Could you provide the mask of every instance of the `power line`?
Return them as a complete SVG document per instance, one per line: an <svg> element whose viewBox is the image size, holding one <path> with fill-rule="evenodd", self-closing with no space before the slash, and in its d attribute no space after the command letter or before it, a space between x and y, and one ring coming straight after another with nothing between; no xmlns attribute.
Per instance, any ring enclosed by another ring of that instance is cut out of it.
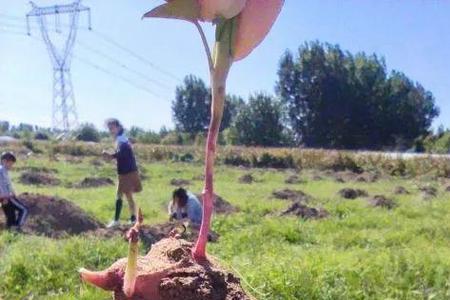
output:
<svg viewBox="0 0 450 300"><path fill-rule="evenodd" d="M79 61L97 70L116 78L123 81L136 88L146 92L162 100L162 97L158 94L151 90L143 86L137 84L132 81L124 76L116 74L117 73L112 72L107 69L96 64L86 59L73 55L74 58Z"/></svg>
<svg viewBox="0 0 450 300"><path fill-rule="evenodd" d="M78 43L77 44L81 46L87 50L92 52L108 60L113 63L130 72L133 73L138 76L147 81L157 85L157 86L162 87L168 90L171 90L171 87L170 87L166 84L162 82L152 78L141 72L131 68L119 60L114 58L113 57L98 50L82 42L78 41Z"/></svg>
<svg viewBox="0 0 450 300"><path fill-rule="evenodd" d="M170 72L163 69L159 67L142 56L116 42L111 38L106 35L99 32L95 30L92 30L92 34L93 33L105 41L118 48L132 56L142 62L148 65L169 77L170 77L178 82L182 82L180 81L182 80L175 75Z"/></svg>

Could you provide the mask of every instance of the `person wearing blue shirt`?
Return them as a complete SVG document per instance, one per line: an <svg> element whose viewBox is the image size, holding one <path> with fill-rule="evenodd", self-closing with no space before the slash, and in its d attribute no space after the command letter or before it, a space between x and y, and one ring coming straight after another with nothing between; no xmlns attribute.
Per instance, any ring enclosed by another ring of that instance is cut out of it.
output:
<svg viewBox="0 0 450 300"><path fill-rule="evenodd" d="M197 197L193 194L187 191L183 188L177 188L173 193L172 201L170 203L168 209L170 220L180 220L187 219L195 226L200 226L202 221L202 205Z"/></svg>

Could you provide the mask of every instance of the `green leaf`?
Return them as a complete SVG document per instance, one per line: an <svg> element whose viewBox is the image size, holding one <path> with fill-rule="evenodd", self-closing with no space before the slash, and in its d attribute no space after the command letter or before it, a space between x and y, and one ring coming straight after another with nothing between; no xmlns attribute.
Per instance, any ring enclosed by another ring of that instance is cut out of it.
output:
<svg viewBox="0 0 450 300"><path fill-rule="evenodd" d="M142 18L160 18L179 19L189 21L193 21L201 19L201 10L200 6L196 0L173 0L165 4L161 5L146 13Z"/></svg>

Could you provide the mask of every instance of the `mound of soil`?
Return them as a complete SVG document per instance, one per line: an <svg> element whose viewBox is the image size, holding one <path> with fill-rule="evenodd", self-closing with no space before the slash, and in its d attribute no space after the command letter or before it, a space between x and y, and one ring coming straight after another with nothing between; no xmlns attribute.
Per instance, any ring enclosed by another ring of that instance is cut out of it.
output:
<svg viewBox="0 0 450 300"><path fill-rule="evenodd" d="M26 233L40 235L55 238L60 238L69 235L74 235L90 231L96 230L102 227L102 224L88 215L81 209L69 201L63 199L34 194L23 194L18 197L28 208L29 214L24 226L22 229Z"/></svg>
<svg viewBox="0 0 450 300"><path fill-rule="evenodd" d="M394 194L399 195L407 195L411 193L405 188L406 187L401 186L396 186L394 190Z"/></svg>
<svg viewBox="0 0 450 300"><path fill-rule="evenodd" d="M375 173L365 172L361 173L357 173L350 171L339 171L341 172L336 172L333 176L337 182L342 183L354 181L356 182L367 183L372 183L378 181L380 177L379 174Z"/></svg>
<svg viewBox="0 0 450 300"><path fill-rule="evenodd" d="M155 299L164 300L250 300L253 298L246 294L241 285L240 280L231 273L223 268L216 262L211 260L198 263L192 257L191 251L193 244L187 241L172 238L162 240L153 246L147 255L139 258L137 268L138 286L151 286L156 283ZM150 297L134 296L131 298L126 297L123 291L123 280L120 279L114 289L114 299L119 300L135 300L150 299ZM126 267L126 259L121 259L114 264L108 269L108 273L113 274L124 274ZM157 273L161 274L161 279L157 276L157 282L153 281L155 277L150 275Z"/></svg>
<svg viewBox="0 0 450 300"><path fill-rule="evenodd" d="M375 173L363 172L363 173L358 175L355 179L356 182L360 182L373 183L379 180L379 175Z"/></svg>
<svg viewBox="0 0 450 300"><path fill-rule="evenodd" d="M288 184L297 184L306 183L306 181L302 179L297 175L292 175L287 178L286 177L285 183Z"/></svg>
<svg viewBox="0 0 450 300"><path fill-rule="evenodd" d="M231 214L239 211L239 209L235 207L230 203L228 201L217 195L215 195L214 202L214 212L217 214ZM203 202L203 196L200 194L196 194L197 198L202 202Z"/></svg>
<svg viewBox="0 0 450 300"><path fill-rule="evenodd" d="M422 191L424 198L427 199L433 198L437 196L438 192L437 188L430 186L423 186L425 187L420 187L419 190Z"/></svg>
<svg viewBox="0 0 450 300"><path fill-rule="evenodd" d="M99 159L94 159L90 161L90 164L94 166L95 167L100 167L104 166L105 162Z"/></svg>
<svg viewBox="0 0 450 300"><path fill-rule="evenodd" d="M17 169L20 171L38 173L54 174L58 173L58 170L53 168L41 167L24 167Z"/></svg>
<svg viewBox="0 0 450 300"><path fill-rule="evenodd" d="M445 192L450 192L450 186L447 186L445 190L447 191Z"/></svg>
<svg viewBox="0 0 450 300"><path fill-rule="evenodd" d="M368 195L369 194L365 191L360 189L344 188L345 189L341 189L338 193L340 196L346 199L355 199L361 197L367 197Z"/></svg>
<svg viewBox="0 0 450 300"><path fill-rule="evenodd" d="M283 189L284 190L275 191L271 194L277 199L284 200L288 200L304 202L308 202L312 197L304 192L299 190Z"/></svg>
<svg viewBox="0 0 450 300"><path fill-rule="evenodd" d="M177 179L175 178L170 181L170 183L171 185L179 187L182 187L190 185L192 183L188 180L182 179Z"/></svg>
<svg viewBox="0 0 450 300"><path fill-rule="evenodd" d="M202 174L194 176L193 176L192 180L197 181L203 181L205 178L206 177Z"/></svg>
<svg viewBox="0 0 450 300"><path fill-rule="evenodd" d="M319 175L314 175L312 178L313 181L320 181L324 179Z"/></svg>
<svg viewBox="0 0 450 300"><path fill-rule="evenodd" d="M23 172L20 176L19 180L22 184L29 185L42 185L53 186L58 185L61 183L59 179L56 178L52 175L47 173L39 172Z"/></svg>
<svg viewBox="0 0 450 300"><path fill-rule="evenodd" d="M392 209L396 207L397 205L395 201L386 197L382 195L377 195L370 199L369 201L370 205L374 207L380 207L388 209Z"/></svg>
<svg viewBox="0 0 450 300"><path fill-rule="evenodd" d="M114 185L114 181L112 179L105 177L86 177L80 182L74 185L74 187L79 188L93 188L105 186L109 186Z"/></svg>
<svg viewBox="0 0 450 300"><path fill-rule="evenodd" d="M300 217L304 219L320 219L325 218L329 216L329 212L322 208L318 208L309 207L299 202L295 202L285 211L281 213L281 216L293 215L294 216Z"/></svg>
<svg viewBox="0 0 450 300"><path fill-rule="evenodd" d="M239 183L244 184L251 184L256 181L255 180L254 176L251 174L246 174L242 176L239 179Z"/></svg>

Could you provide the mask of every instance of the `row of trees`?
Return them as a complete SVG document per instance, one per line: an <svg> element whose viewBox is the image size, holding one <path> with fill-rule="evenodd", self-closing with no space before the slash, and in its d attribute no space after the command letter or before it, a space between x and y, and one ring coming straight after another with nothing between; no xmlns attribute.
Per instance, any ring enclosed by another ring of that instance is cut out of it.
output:
<svg viewBox="0 0 450 300"><path fill-rule="evenodd" d="M370 149L393 148L405 149L414 145L416 141L428 135L433 119L440 114L432 93L400 72L396 71L388 72L384 59L377 56L360 53L354 55L335 45L313 42L301 45L296 55L288 50L281 58L276 85L276 97L263 94L255 94L246 102L237 97L229 96L226 104L222 128L231 144L270 146L295 145L339 149ZM178 87L173 105L173 116L177 130L193 134L205 132L209 123L209 110L211 99L210 91L201 80L191 75L186 78L182 86Z"/></svg>

